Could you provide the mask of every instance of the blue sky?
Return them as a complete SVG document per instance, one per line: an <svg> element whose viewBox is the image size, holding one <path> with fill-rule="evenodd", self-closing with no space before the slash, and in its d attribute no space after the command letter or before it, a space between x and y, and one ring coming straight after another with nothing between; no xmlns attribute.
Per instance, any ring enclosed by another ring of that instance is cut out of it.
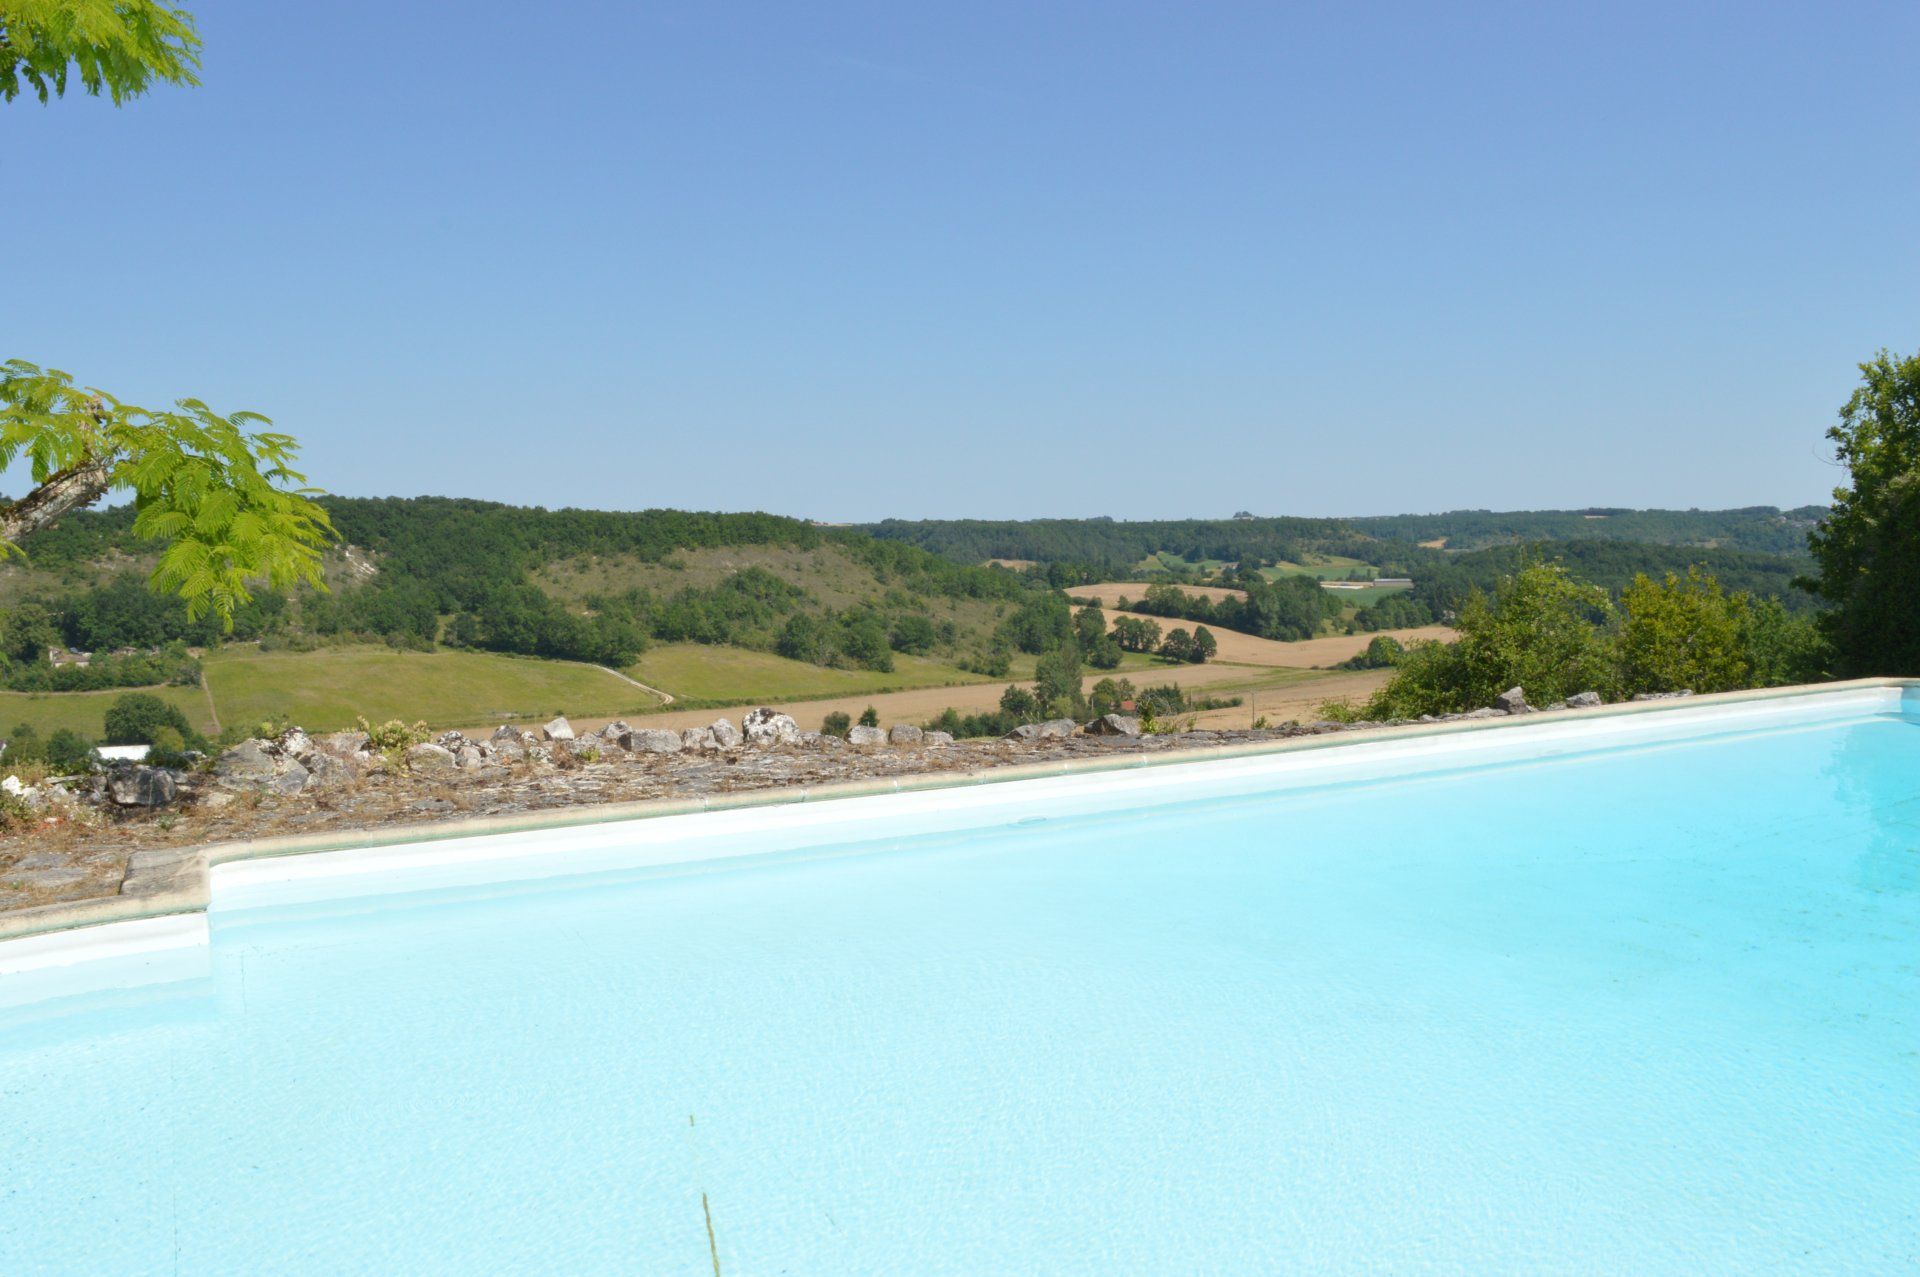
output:
<svg viewBox="0 0 1920 1277"><path fill-rule="evenodd" d="M760 5L200 0L205 86L157 92L120 110L87 98L0 108L7 288L0 352L62 367L136 401L192 395L265 412L302 440L313 480L343 494L469 494L547 506L757 508L821 517L1392 513L1478 506L1793 504L1822 499L1835 481L1820 436L1873 350L1920 348L1919 7L1889 5Z"/></svg>

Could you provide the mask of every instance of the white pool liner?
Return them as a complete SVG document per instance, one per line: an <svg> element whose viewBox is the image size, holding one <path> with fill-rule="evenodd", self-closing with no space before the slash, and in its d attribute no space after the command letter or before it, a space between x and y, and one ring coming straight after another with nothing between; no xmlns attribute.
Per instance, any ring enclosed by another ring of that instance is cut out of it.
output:
<svg viewBox="0 0 1920 1277"><path fill-rule="evenodd" d="M958 779L952 787L799 801L770 795L766 802L737 808L228 861L210 867L207 910L97 924L0 941L0 1007L103 988L196 978L207 972L210 919L257 909L739 859L1198 801L1430 775L1457 769L1537 762L1620 748L1649 747L1726 734L1920 712L1920 689L1882 684L1788 693L1731 702L1660 705L1656 713L1595 711L1526 721L1496 720L1497 730L1450 730L1387 734L1374 738L1335 736L1298 748L1192 761L1150 754L1092 762L1089 770L1014 780Z"/></svg>

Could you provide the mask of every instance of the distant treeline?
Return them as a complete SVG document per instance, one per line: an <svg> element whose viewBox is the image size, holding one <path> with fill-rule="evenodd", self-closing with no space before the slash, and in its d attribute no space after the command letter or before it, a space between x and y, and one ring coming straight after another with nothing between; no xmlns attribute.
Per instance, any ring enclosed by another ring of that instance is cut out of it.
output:
<svg viewBox="0 0 1920 1277"><path fill-rule="evenodd" d="M1499 544L1544 541L1614 540L1795 555L1808 553L1807 533L1829 513L1825 506L1807 506L1785 510L1767 505L1723 510L1680 510L1605 508L1563 511L1457 511L1428 515L1401 515L1353 518L1345 521L1351 528L1379 538L1418 543L1445 538L1449 550L1472 550Z"/></svg>
<svg viewBox="0 0 1920 1277"><path fill-rule="evenodd" d="M1778 598L1792 611L1812 610L1816 601L1793 584L1805 564L1784 555L1615 541L1568 541L1497 547L1441 559L1422 568L1411 591L1386 597L1358 616L1363 629L1384 629L1435 622L1457 612L1473 590L1487 593L1529 561L1560 562L1578 579L1603 587L1616 598L1640 573L1656 578L1698 567L1712 574L1726 591Z"/></svg>
<svg viewBox="0 0 1920 1277"><path fill-rule="evenodd" d="M1099 566L1112 573L1163 551L1189 559L1296 561L1311 553L1362 556L1368 539L1337 520L1297 518L1264 518L1241 520L1183 520L1126 522L1096 518L1017 521L959 520L910 521L888 520L861 528L880 540L906 542L958 562L977 563L996 558Z"/></svg>

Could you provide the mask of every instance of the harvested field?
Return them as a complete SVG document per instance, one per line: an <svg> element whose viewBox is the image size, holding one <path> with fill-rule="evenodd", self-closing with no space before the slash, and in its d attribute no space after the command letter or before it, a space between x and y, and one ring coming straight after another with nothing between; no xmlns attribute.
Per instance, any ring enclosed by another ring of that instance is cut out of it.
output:
<svg viewBox="0 0 1920 1277"><path fill-rule="evenodd" d="M1112 608L1120 597L1125 597L1133 601L1141 600L1151 582L1112 583L1113 582L1071 587L1064 591L1071 598L1096 598L1106 607ZM1184 593L1217 601L1224 598L1238 600L1244 597L1244 590L1213 586L1179 586Z"/></svg>
<svg viewBox="0 0 1920 1277"><path fill-rule="evenodd" d="M1259 711L1275 722L1306 715L1324 699L1367 695L1385 679L1386 671L1347 672L1314 669L1310 665L1331 666L1364 650L1375 634L1313 639L1291 644L1253 638L1227 631L1214 631L1222 644L1223 659L1203 665L1156 665L1090 673L1082 681L1089 691L1102 677L1129 677L1139 687L1170 683L1216 696L1242 695L1259 699ZM794 716L803 729L816 729L829 712L856 717L871 704L884 723L925 723L950 706L965 714L996 709L1005 685L1014 680L812 700L774 700L765 702ZM726 708L664 711L645 715L645 725L678 728L708 724L720 716L736 720L752 703ZM1384 632L1402 641L1452 638L1452 631L1438 626ZM1223 658L1229 635L1256 659L1236 661ZM1248 709L1217 711L1225 722L1248 722ZM576 727L597 727L609 720L589 716L572 719Z"/></svg>

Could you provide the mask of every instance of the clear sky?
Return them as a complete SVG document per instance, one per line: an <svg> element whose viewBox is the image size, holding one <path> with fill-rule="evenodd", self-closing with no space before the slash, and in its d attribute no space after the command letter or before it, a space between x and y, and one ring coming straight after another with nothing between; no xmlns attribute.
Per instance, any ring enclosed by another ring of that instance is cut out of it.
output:
<svg viewBox="0 0 1920 1277"><path fill-rule="evenodd" d="M160 90L121 109L86 98L0 107L0 228L6 245L0 352L58 366L135 401L190 395L265 412L303 441L314 481L347 494L458 494L557 506L765 509L829 519L935 516L1349 514L1489 506L1801 504L1833 486L1820 435L1876 348L1920 349L1920 5L1892 4L951 4L788 5L380 0L183 0L201 19L204 87Z"/></svg>

